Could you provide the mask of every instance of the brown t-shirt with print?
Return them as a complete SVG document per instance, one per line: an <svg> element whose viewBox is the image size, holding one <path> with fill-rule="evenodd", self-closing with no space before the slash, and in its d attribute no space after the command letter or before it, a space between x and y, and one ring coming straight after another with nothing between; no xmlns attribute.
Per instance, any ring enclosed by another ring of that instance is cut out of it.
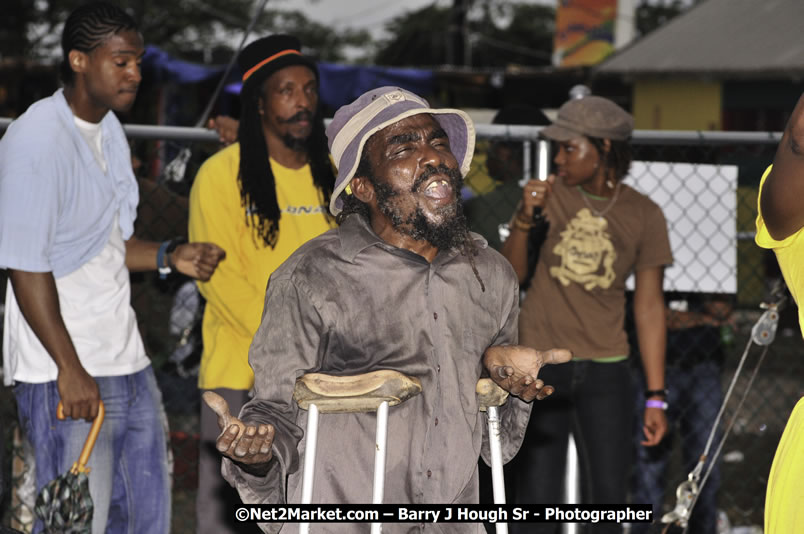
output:
<svg viewBox="0 0 804 534"><path fill-rule="evenodd" d="M614 204L607 210L612 199L588 196L578 187L567 187L557 181L544 210L550 225L548 234L542 246L537 267L522 306L519 325L520 343L538 349L567 348L573 351L576 358L591 359L628 355L629 347L624 329L625 307L625 281L632 272L673 263L665 218L659 206L647 197L624 184L619 185L620 191Z"/></svg>

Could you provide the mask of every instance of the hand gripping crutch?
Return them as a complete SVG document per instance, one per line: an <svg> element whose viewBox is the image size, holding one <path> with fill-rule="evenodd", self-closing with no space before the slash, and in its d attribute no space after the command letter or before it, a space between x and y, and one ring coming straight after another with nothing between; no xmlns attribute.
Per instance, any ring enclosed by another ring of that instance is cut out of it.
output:
<svg viewBox="0 0 804 534"><path fill-rule="evenodd" d="M297 380L293 396L300 408L308 410L305 453L303 471L301 504L311 504L315 466L318 420L319 413L344 413L377 412L373 493L373 504L381 504L383 499L387 432L388 408L399 404L420 393L422 389L419 379L391 370L382 370L353 376L334 376L317 373L306 374ZM379 534L381 530L381 523L372 523L371 530L372 534ZM300 533L309 533L309 523L300 523Z"/></svg>
<svg viewBox="0 0 804 534"><path fill-rule="evenodd" d="M504 476L500 437L500 421L498 411L498 407L505 403L509 393L501 388L489 378L483 378L478 381L476 388L477 400L480 411L486 411L488 416L488 422L489 444L491 460L492 483L494 503L499 505L506 503L504 483ZM507 523L499 522L495 524L496 534L508 534Z"/></svg>

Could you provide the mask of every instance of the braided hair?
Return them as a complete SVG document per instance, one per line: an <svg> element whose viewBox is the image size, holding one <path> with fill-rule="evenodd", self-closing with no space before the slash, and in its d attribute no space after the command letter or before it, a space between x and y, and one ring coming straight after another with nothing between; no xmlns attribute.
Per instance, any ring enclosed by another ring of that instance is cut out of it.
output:
<svg viewBox="0 0 804 534"><path fill-rule="evenodd" d="M93 2L83 5L74 10L69 16L64 26L61 42L63 57L60 66L60 78L65 85L69 86L74 83L75 73L69 65L69 52L74 49L88 54L99 46L109 37L122 31L138 29L137 24L133 18L118 6L107 2Z"/></svg>
<svg viewBox="0 0 804 534"><path fill-rule="evenodd" d="M604 139L596 137L587 136L590 142L595 148L602 159L602 163L609 171L613 173L613 178L618 181L625 177L629 171L633 156L631 145L629 140L609 140L610 144L610 148L607 153L605 149Z"/></svg>
<svg viewBox="0 0 804 534"><path fill-rule="evenodd" d="M265 245L274 248L277 244L280 213L276 192L275 179L270 165L267 145L258 111L260 85L256 84L249 88L243 87L248 92L242 96L241 118L238 131L238 137L240 144L240 165L238 179L241 197L241 204L245 209L246 224L253 226L257 238L261 239ZM307 141L307 149L308 159L314 183L321 193L324 206L328 206L335 182L335 173L330 159L321 107L319 106L315 113L311 135Z"/></svg>

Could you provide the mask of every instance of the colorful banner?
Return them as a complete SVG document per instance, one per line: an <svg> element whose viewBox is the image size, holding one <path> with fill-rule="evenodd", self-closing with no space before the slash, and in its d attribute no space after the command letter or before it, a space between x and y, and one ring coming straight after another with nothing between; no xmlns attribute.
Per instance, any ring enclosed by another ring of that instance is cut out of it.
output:
<svg viewBox="0 0 804 534"><path fill-rule="evenodd" d="M556 26L554 42L553 65L566 67L598 64L614 50L614 32L617 9L617 0L561 0L556 11Z"/></svg>

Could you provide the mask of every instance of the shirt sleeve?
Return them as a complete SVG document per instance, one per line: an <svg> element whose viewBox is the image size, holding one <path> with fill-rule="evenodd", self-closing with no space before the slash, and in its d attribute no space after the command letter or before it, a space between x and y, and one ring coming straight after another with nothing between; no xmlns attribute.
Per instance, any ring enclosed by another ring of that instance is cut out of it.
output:
<svg viewBox="0 0 804 534"><path fill-rule="evenodd" d="M328 344L330 328L319 312L310 291L298 288L289 278L284 277L270 282L265 302L265 309L282 310L282 313L264 314L249 351L249 362L255 373L254 397L241 410L240 417L243 421L254 424L271 423L276 429L273 447L273 457L268 474L264 477L255 477L246 473L229 460L224 459L223 476L238 490L245 504L285 504L287 494L286 482L287 476L299 470L298 446L305 432L296 424L299 408L293 400L293 392L296 380L302 375L319 370Z"/></svg>
<svg viewBox="0 0 804 534"><path fill-rule="evenodd" d="M236 175L226 168L227 159L217 158L204 163L198 173L191 190L189 204L189 222L188 235L192 242L213 242L226 251L226 257L218 266L213 276L206 282L198 282L199 289L210 307L236 332L241 336L250 338L257 329L262 314L266 288L257 286L249 281L248 267L244 261L245 253L241 253L238 233L239 219L245 217L236 184Z"/></svg>
<svg viewBox="0 0 804 534"><path fill-rule="evenodd" d="M634 268L637 271L654 267L663 266L672 264L673 260L666 219L660 207L647 198L648 206L645 212L643 237L640 244Z"/></svg>
<svg viewBox="0 0 804 534"><path fill-rule="evenodd" d="M761 210L761 204L760 200L765 182L772 168L772 164L765 171L761 179L757 199L757 207L756 230L755 241L758 246L765 249L777 249L786 247L795 242L800 235L804 235L804 228L801 229L782 240L776 240L770 234L764 222Z"/></svg>
<svg viewBox="0 0 804 534"><path fill-rule="evenodd" d="M58 221L60 187L61 183L56 158L51 155L45 158L30 147L20 145L9 138L0 153L0 268L9 268L33 272L48 272L53 270L50 255Z"/></svg>
<svg viewBox="0 0 804 534"><path fill-rule="evenodd" d="M501 448L503 463L507 463L516 455L523 441L533 403L526 403L517 397L510 395L504 405L499 407ZM510 271L511 285L508 290L500 292L505 296L500 316L502 317L501 328L492 346L516 344L518 340L519 298L519 289L512 268L506 264ZM481 455L486 465L491 465L491 460L489 444L488 416L484 415L484 420Z"/></svg>

